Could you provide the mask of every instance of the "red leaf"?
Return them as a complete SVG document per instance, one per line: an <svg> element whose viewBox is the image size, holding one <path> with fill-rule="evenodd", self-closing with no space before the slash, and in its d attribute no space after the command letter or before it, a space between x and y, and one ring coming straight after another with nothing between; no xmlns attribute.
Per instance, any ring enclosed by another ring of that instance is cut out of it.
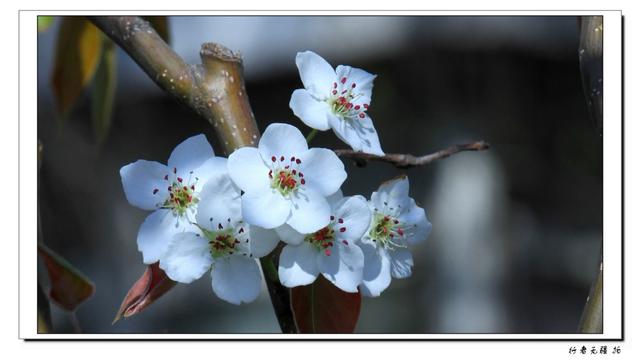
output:
<svg viewBox="0 0 640 360"><path fill-rule="evenodd" d="M300 333L353 333L359 316L361 304L361 297L360 293L348 293L341 290L336 287L322 276L319 276L317 280L310 285L291 288L291 304L297 326Z"/></svg>
<svg viewBox="0 0 640 360"><path fill-rule="evenodd" d="M72 312L83 302L93 295L95 288L94 284L88 278L59 255L54 252L43 245L38 244L38 252L46 266L50 281L51 287L49 293L49 297L58 305L64 309Z"/></svg>
<svg viewBox="0 0 640 360"><path fill-rule="evenodd" d="M136 281L127 294L124 299L112 323L115 324L120 318L134 315L142 311L156 300L174 287L176 283L167 277L166 273L160 269L157 262L148 266L141 278Z"/></svg>

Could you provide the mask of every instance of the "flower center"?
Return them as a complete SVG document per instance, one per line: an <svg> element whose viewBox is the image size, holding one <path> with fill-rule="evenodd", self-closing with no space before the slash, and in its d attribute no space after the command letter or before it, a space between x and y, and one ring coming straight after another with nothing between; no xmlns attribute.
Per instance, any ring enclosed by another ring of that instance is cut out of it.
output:
<svg viewBox="0 0 640 360"><path fill-rule="evenodd" d="M319 230L314 233L310 234L305 237L305 241L309 242L319 250L323 250L326 256L331 256L331 249L334 245L336 238L335 234L336 232L335 228L338 227L337 231L342 232L346 232L346 228L347 227L343 226L344 221L341 217L337 220L338 226L336 226L335 218L332 214L330 223L325 227ZM344 245L348 245L348 241L343 240Z"/></svg>
<svg viewBox="0 0 640 360"><path fill-rule="evenodd" d="M175 167L171 176L168 174L164 176L164 180L168 183L167 189L169 193L169 197L165 199L164 203L162 205L163 208L171 209L176 215L180 216L184 215L191 206L198 203L199 199L196 197L195 186L198 180L197 176L192 180L191 176L194 172L190 172L189 179L186 180L176 175L177 170ZM154 188L153 192L154 196L159 190Z"/></svg>
<svg viewBox="0 0 640 360"><path fill-rule="evenodd" d="M334 114L344 119L365 119L365 113L368 109L369 105L365 104L360 105L353 102L363 94L356 92L357 84L354 82L347 86L347 78L343 76L340 80L340 84L334 82L330 97L326 100L330 106Z"/></svg>
<svg viewBox="0 0 640 360"><path fill-rule="evenodd" d="M239 250L239 244L242 244L240 239L245 230L241 227L237 230L231 226L224 227L220 222L217 226L217 230L211 231L199 226L198 226L208 240L210 249L209 250L211 255L214 259L228 255L232 255ZM246 253L242 255L247 255Z"/></svg>
<svg viewBox="0 0 640 360"><path fill-rule="evenodd" d="M394 241L399 238L401 239L404 237L405 233L403 224L397 219L388 215L383 214L375 211L373 219L373 225L369 233L369 237L380 246L384 246L385 248L389 248L406 247Z"/></svg>
<svg viewBox="0 0 640 360"><path fill-rule="evenodd" d="M289 162L285 162L285 158L282 154L279 158L275 156L271 156L272 166L268 174L271 181L271 187L278 190L283 196L288 196L306 182L303 173L298 170L298 166L303 162L300 159L293 156L289 159Z"/></svg>

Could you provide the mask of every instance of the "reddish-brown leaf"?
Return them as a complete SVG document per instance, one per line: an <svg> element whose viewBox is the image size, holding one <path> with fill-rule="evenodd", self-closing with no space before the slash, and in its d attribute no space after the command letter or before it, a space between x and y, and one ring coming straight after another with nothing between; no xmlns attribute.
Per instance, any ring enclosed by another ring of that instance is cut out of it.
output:
<svg viewBox="0 0 640 360"><path fill-rule="evenodd" d="M92 296L95 290L94 284L83 274L69 263L63 258L43 245L38 244L38 252L46 266L50 281L49 297L58 305L64 309L72 312L83 302Z"/></svg>
<svg viewBox="0 0 640 360"><path fill-rule="evenodd" d="M322 276L319 276L313 284L305 286L296 287L291 289L291 304L294 314L296 324L300 333L353 333L359 316L361 304L361 297L360 293L348 293L341 290L336 287Z"/></svg>
<svg viewBox="0 0 640 360"><path fill-rule="evenodd" d="M142 311L160 297L175 286L176 282L169 279L164 271L159 268L158 262L148 266L141 278L136 281L126 295L112 323L117 322L120 318L134 315Z"/></svg>

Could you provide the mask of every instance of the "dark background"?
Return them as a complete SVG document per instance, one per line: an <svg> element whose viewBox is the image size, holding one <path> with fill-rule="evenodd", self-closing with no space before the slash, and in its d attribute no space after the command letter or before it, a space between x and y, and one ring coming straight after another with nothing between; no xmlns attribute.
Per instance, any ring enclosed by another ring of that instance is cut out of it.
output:
<svg viewBox="0 0 640 360"><path fill-rule="evenodd" d="M314 50L335 66L343 63L377 74L370 111L385 152L424 154L458 143L484 139L493 145L488 152L460 154L431 165L402 171L378 162L361 169L347 161L348 178L343 187L344 193L370 195L380 183L403 172L409 175L412 197L426 209L434 230L427 241L414 249L414 275L408 279L394 281L380 298L364 299L357 333L574 333L597 266L602 239L602 142L589 117L581 83L578 59L579 32L576 17L174 17L170 19L172 47L189 62L196 63L201 42L214 41L244 53L247 90L261 131L271 122L289 122L308 132L287 106L293 89L302 87L294 62L296 51ZM57 27L38 36L38 136L45 147L39 196L44 242L88 275L96 283L96 293L76 313L85 333L174 333L279 332L266 290L252 305L233 306L213 296L208 275L190 285L181 284L142 313L112 326L111 321L126 292L145 269L136 245L137 229L148 213L127 204L118 172L121 167L140 158L165 162L174 146L189 136L203 132L221 155L212 127L160 90L121 50L118 55L119 77L111 133L103 145L96 144L90 120L90 96L87 92L64 124L57 122L49 79ZM345 148L330 131L317 135L313 146ZM54 328L64 332L73 331L67 315L54 307Z"/></svg>

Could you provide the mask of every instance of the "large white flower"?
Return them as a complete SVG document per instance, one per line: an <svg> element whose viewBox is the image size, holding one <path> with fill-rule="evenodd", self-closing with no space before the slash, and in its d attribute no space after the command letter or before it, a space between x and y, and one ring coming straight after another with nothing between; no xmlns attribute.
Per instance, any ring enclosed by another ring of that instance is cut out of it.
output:
<svg viewBox="0 0 640 360"><path fill-rule="evenodd" d="M377 296L390 285L391 277L398 278L410 277L413 258L407 246L414 245L425 240L431 231L432 225L427 219L424 209L418 207L413 199L409 197L409 182L406 176L402 176L384 183L380 186L377 192L373 192L369 205L373 213L370 225L362 240L359 244L365 256L363 279L360 289L363 295L373 297Z"/></svg>
<svg viewBox="0 0 640 360"><path fill-rule="evenodd" d="M369 225L371 217L371 212L364 197L360 196L355 196L343 198L341 191L328 198L331 205L331 214L329 224L323 228L311 234L300 234L288 225L284 225L276 229L281 239L288 244L283 249L280 256L278 272L279 278L282 284L288 287L307 285L313 282L320 273L327 279L339 288L347 292L357 292L362 279L362 274L364 263L364 256L362 251L356 243L363 236Z"/></svg>
<svg viewBox="0 0 640 360"><path fill-rule="evenodd" d="M366 112L369 107L374 80L376 76L360 69L340 65L334 70L328 62L314 52L307 51L296 54L296 63L305 89L297 89L293 93L289 104L294 113L298 117L307 125L315 129L324 131L331 128L339 138L349 145L355 150L377 155L383 155L378 136L371 119Z"/></svg>
<svg viewBox="0 0 640 360"><path fill-rule="evenodd" d="M199 193L203 185L212 175L226 173L226 159L215 157L212 149L205 136L201 134L187 139L177 146L170 155L167 166L154 161L140 160L120 168L120 174L126 198L132 205L145 210L153 210L140 227L137 238L138 249L142 252L144 263L150 264L158 261L167 248L174 234L183 232L189 228L199 202Z"/></svg>
<svg viewBox="0 0 640 360"><path fill-rule="evenodd" d="M276 232L247 224L242 220L241 209L240 190L234 185L226 174L213 176L205 185L200 194L201 198L196 217L197 229L174 235L167 250L161 258L159 266L166 272L169 278L182 283L189 283L203 276L207 271L211 271L213 292L222 299L233 304L247 303L256 299L259 294L262 280L259 267L255 259L264 256L273 250L279 241Z"/></svg>
<svg viewBox="0 0 640 360"><path fill-rule="evenodd" d="M298 129L291 125L275 123L268 126L259 142L258 148L244 147L235 151L229 156L228 167L230 177L245 193L242 197L242 216L248 223L270 229L275 228L286 223L300 233L312 233L326 226L329 220L330 210L326 197L336 192L347 177L343 164L332 150L318 148L308 148L305 138Z"/></svg>

